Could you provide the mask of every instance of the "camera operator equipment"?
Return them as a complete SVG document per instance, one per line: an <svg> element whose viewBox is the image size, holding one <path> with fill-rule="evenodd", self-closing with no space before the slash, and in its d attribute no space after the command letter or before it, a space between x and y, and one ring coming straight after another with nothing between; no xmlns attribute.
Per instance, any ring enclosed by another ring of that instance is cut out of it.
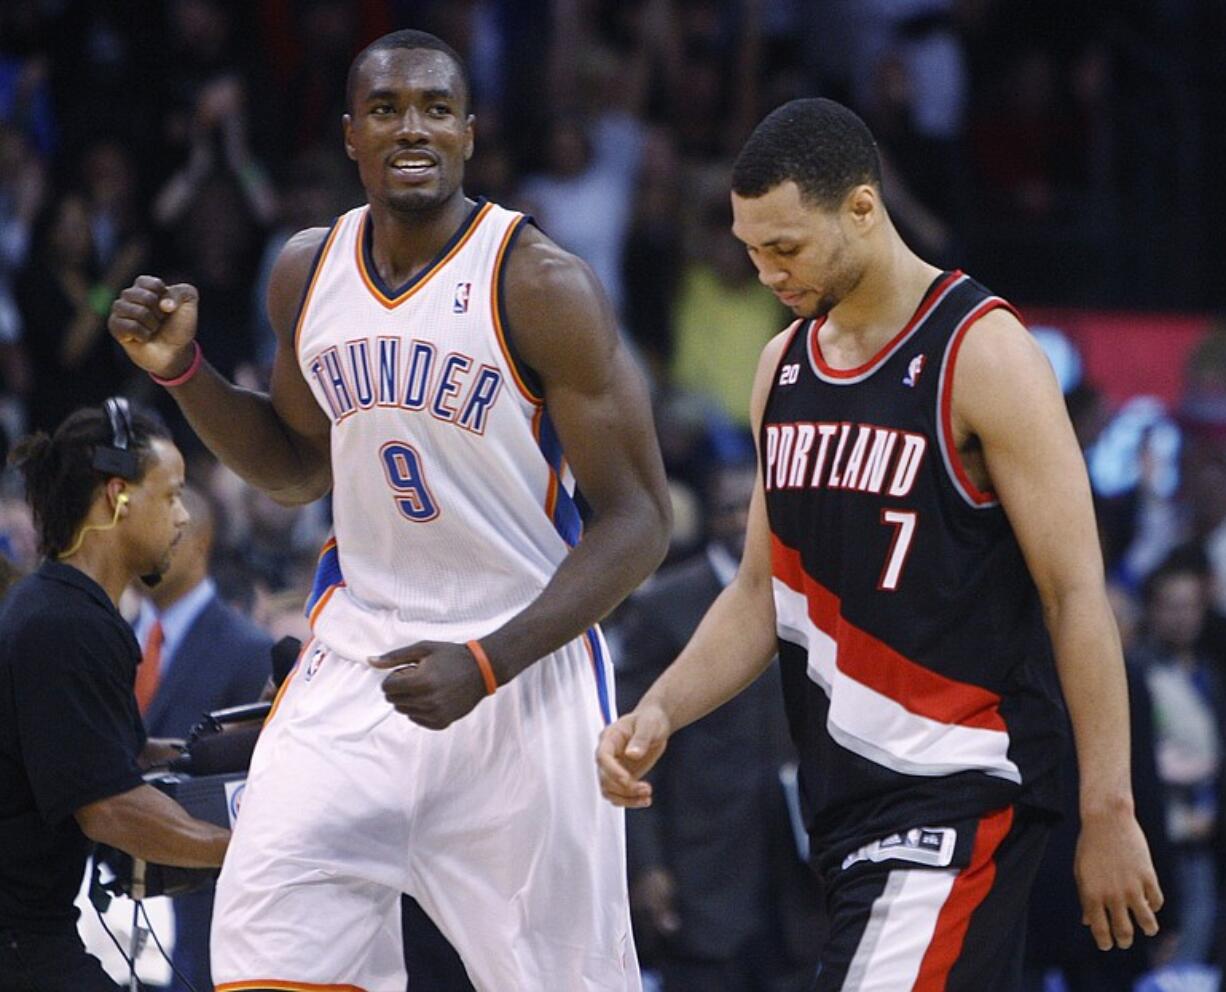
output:
<svg viewBox="0 0 1226 992"><path fill-rule="evenodd" d="M115 607L123 591L137 575L153 580L168 567L173 546L188 517L181 503L183 459L161 427L147 417L130 414L124 399L72 413L50 438L41 432L20 441L12 457L23 473L45 562L11 590L0 609L0 992L116 992L117 987L80 942L73 903L93 842L106 844L145 862L203 868L221 864L230 831L191 816L178 803L143 780L142 771L177 754L177 749L146 738L133 689L140 652L130 627Z"/></svg>

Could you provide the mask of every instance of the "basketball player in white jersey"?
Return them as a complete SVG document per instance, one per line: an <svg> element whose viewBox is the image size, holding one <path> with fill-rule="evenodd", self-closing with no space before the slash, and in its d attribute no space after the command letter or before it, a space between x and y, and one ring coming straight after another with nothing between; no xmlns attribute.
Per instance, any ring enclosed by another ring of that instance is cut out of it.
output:
<svg viewBox="0 0 1226 992"><path fill-rule="evenodd" d="M218 884L211 959L217 990L293 989L386 991L405 988L397 916L400 892L413 894L457 949L480 990L639 990L626 902L622 819L601 797L591 757L600 731L612 718L611 662L596 623L647 576L664 555L669 524L663 472L643 381L618 338L606 300L590 270L510 210L465 198L460 183L474 140L467 79L457 55L432 35L398 31L371 44L352 65L343 135L369 203L290 240L275 266L267 305L279 339L269 396L237 388L208 367L195 340L197 291L144 275L116 301L108 325L134 362L168 388L210 450L247 480L285 503L305 503L332 491L336 537L325 545L309 607L314 635L273 708L254 757L236 836ZM594 512L582 537L574 497L576 482Z"/></svg>

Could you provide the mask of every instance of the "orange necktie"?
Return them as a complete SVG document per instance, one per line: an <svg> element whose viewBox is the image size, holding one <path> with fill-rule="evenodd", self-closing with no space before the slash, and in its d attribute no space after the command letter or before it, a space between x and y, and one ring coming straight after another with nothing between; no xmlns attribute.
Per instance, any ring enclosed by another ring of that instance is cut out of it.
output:
<svg viewBox="0 0 1226 992"><path fill-rule="evenodd" d="M148 634L136 676L135 693L141 715L145 715L155 695L160 678L161 657L164 635L160 620L155 620Z"/></svg>

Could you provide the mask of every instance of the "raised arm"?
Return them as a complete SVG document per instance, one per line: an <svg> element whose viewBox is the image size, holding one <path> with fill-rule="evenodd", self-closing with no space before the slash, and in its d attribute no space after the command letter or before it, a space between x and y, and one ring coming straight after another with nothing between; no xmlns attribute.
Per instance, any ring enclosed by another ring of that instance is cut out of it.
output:
<svg viewBox="0 0 1226 992"><path fill-rule="evenodd" d="M1013 315L997 309L970 327L960 351L953 380L953 424L956 438L978 438L991 487L998 494L1040 594L1055 653L1057 669L1073 727L1081 779L1080 810L1082 825L1075 866L1085 919L1100 949L1130 946L1134 935L1130 914L1148 935L1158 930L1154 913L1163 903L1145 839L1134 816L1130 773L1127 686L1118 634L1106 596L1102 564L1087 474L1057 383L1038 345Z"/></svg>
<svg viewBox="0 0 1226 992"><path fill-rule="evenodd" d="M329 422L312 395L298 365L294 345L294 331L305 284L325 230L313 229L301 232L285 245L269 280L268 311L278 340L269 395L243 389L222 378L206 361L180 384L167 387L197 434L219 459L250 483L284 504L309 503L330 489ZM195 339L199 298L195 288L187 284L169 286L155 276L140 276L113 304L107 327L136 365L161 379L175 381L189 371L197 357Z"/></svg>
<svg viewBox="0 0 1226 992"><path fill-rule="evenodd" d="M521 358L539 376L546 406L577 484L594 514L582 537L538 597L502 627L481 639L498 685L507 682L531 664L574 639L605 616L658 566L666 551L671 520L663 466L652 423L650 400L645 382L618 333L606 298L590 268L530 227L523 232L508 261L505 286L510 335ZM426 727L439 730L470 711L486 692L479 669L466 646L423 641L373 660L377 666L397 669L384 682L384 693L398 710ZM422 663L411 669L400 668L411 662Z"/></svg>
<svg viewBox="0 0 1226 992"><path fill-rule="evenodd" d="M705 715L740 692L762 673L776 652L776 622L771 581L770 535L760 471L750 503L744 553L736 576L714 602L681 654L650 688L634 710L604 729L597 752L602 790L607 799L619 806L644 807L651 804L651 785L642 780L661 755L671 734ZM770 386L790 331L776 336L764 349L756 373L751 403L755 437L759 434Z"/></svg>

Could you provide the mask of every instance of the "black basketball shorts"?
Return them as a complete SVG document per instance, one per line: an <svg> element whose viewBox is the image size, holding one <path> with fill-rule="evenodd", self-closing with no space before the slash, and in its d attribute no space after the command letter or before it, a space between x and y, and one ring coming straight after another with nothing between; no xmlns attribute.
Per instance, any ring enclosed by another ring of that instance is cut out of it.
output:
<svg viewBox="0 0 1226 992"><path fill-rule="evenodd" d="M881 839L850 854L825 876L830 931L822 956L816 992L1012 992L1020 986L1028 898L1049 831L1049 821L1008 806L978 819L948 826L915 828Z"/></svg>

